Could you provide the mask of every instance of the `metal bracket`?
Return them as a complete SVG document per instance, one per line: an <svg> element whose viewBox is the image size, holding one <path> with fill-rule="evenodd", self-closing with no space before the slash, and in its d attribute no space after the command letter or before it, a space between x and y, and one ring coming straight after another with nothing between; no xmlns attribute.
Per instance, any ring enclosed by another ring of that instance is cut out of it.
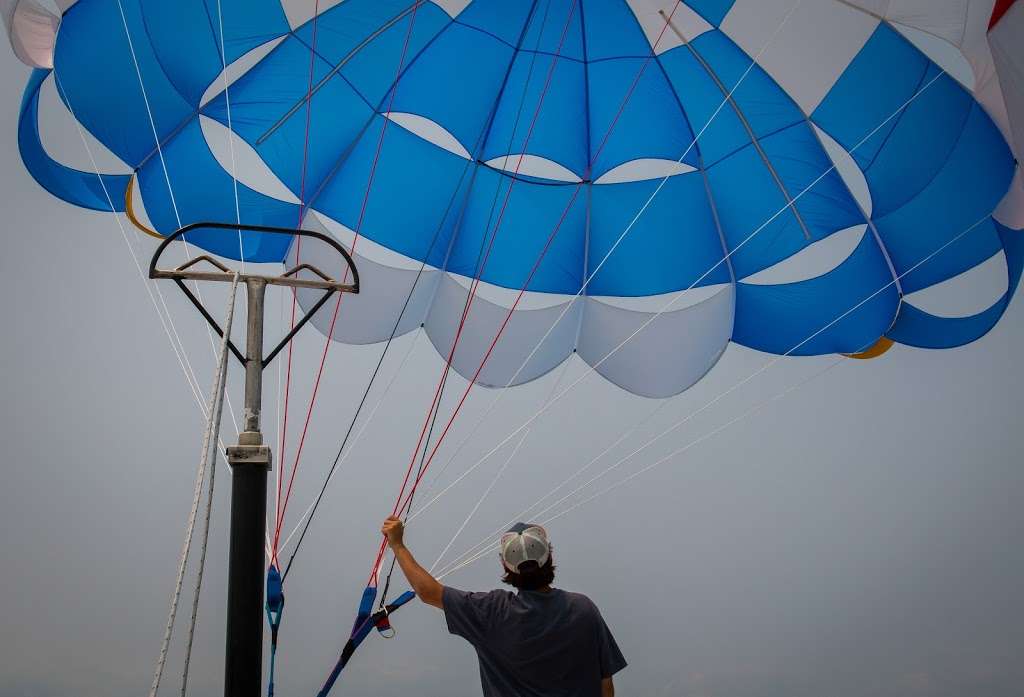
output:
<svg viewBox="0 0 1024 697"><path fill-rule="evenodd" d="M334 248L344 259L351 282L338 281L311 264L301 263L277 276L238 273L241 282L256 280L268 284L294 288L323 289L324 293L262 361L261 368L266 368L334 293L359 293L360 284L358 270L350 254L334 239L324 234L307 230L254 225L202 222L185 226L163 239L151 258L149 269L149 279L172 279L220 337L224 336L224 330L185 284L185 280L224 282L233 282L237 273L207 254L200 255L173 269L158 269L160 257L171 243L198 229L208 229L240 232L244 231L315 238ZM245 366L248 362L247 358L228 336L228 346L233 355ZM313 279L302 279L297 276L303 271L307 271L319 278ZM211 265L214 270L199 270L195 268L201 263Z"/></svg>

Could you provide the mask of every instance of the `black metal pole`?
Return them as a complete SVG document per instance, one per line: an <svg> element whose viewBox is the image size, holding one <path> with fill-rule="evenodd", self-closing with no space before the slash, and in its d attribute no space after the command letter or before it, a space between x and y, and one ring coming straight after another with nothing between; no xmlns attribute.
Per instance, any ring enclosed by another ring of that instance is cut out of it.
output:
<svg viewBox="0 0 1024 697"><path fill-rule="evenodd" d="M244 431L239 435L239 445L228 448L228 461L233 473L230 529L224 695L228 697L260 697L262 690L263 605L264 599L267 475L271 467L271 451L261 442L260 421L262 378L263 314L266 283L260 279L250 279L246 281L248 298Z"/></svg>

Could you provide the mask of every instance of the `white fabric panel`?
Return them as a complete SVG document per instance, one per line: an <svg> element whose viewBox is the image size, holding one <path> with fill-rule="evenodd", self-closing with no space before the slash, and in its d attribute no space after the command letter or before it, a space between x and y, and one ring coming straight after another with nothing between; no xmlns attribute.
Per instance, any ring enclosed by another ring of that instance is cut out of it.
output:
<svg viewBox="0 0 1024 697"><path fill-rule="evenodd" d="M1000 251L986 261L952 278L905 296L904 301L924 311L937 316L946 318L969 317L987 310L1004 296L1008 289L1009 277L1004 251Z"/></svg>
<svg viewBox="0 0 1024 697"><path fill-rule="evenodd" d="M689 308L665 312L644 328L613 354L609 354L655 315L616 308L589 297L586 302L578 345L578 354L609 381L636 394L653 398L664 398L680 393L701 379L717 362L728 344L733 330L735 299L734 286L728 285L711 298Z"/></svg>
<svg viewBox="0 0 1024 697"><path fill-rule="evenodd" d="M493 168L511 173L517 173L517 167L519 175L529 176L567 182L579 182L581 177L559 163L543 157L529 154L520 154L519 153L490 159L485 164Z"/></svg>
<svg viewBox="0 0 1024 697"><path fill-rule="evenodd" d="M900 24L893 24L895 29L933 62L948 74L963 85L967 90L973 92L976 82L976 76L970 63L959 47L942 38L936 36L921 29Z"/></svg>
<svg viewBox="0 0 1024 697"><path fill-rule="evenodd" d="M463 11L473 0L430 0L436 5L446 12L452 17L455 17Z"/></svg>
<svg viewBox="0 0 1024 697"><path fill-rule="evenodd" d="M595 180L594 184L611 184L656 179L695 171L694 167L679 161L651 158L642 158L623 163L610 170Z"/></svg>
<svg viewBox="0 0 1024 697"><path fill-rule="evenodd" d="M275 199L295 204L299 203L298 199L273 172L266 164L252 146L218 121L200 114L200 126L205 140L212 154L218 163L229 176L234 175L240 183L255 191Z"/></svg>
<svg viewBox="0 0 1024 697"><path fill-rule="evenodd" d="M916 28L943 39L958 47L962 44L968 15L968 8L973 0L891 0L882 4L876 0L871 2L856 2L851 3L872 8L877 12L879 4L886 6L880 14L886 19L892 22Z"/></svg>
<svg viewBox="0 0 1024 697"><path fill-rule="evenodd" d="M812 113L879 25L878 19L857 9L833 0L804 0L775 37L771 39L795 4L793 0L738 0L722 23L722 30L752 58L765 49L758 62L807 114Z"/></svg>
<svg viewBox="0 0 1024 697"><path fill-rule="evenodd" d="M668 307L673 311L684 309L699 304L721 292L729 283L723 283L697 287L679 291L673 291L657 295L641 296L610 296L598 295L588 296L604 305L642 313L648 313L657 312L663 308Z"/></svg>
<svg viewBox="0 0 1024 697"><path fill-rule="evenodd" d="M53 68L53 50L60 19L35 0L3 0L0 9L3 13L3 18L14 53L23 63L36 68Z"/></svg>
<svg viewBox="0 0 1024 697"><path fill-rule="evenodd" d="M470 159L470 154L463 144L452 134L446 129L429 118L416 114L400 112L392 112L387 115L390 120L423 139L465 159Z"/></svg>
<svg viewBox="0 0 1024 697"><path fill-rule="evenodd" d="M1006 13L988 35L988 40L1008 114L1010 129L1018 158L1024 153L1024 4L1017 1Z"/></svg>
<svg viewBox="0 0 1024 697"><path fill-rule="evenodd" d="M416 283L417 271L390 267L369 260L357 254L354 257L360 280L360 294L345 294L342 300L332 338L345 343L358 344L374 343L388 339L401 312L407 296L415 282L416 286L397 332L398 336L419 327L424 321L440 273L428 267ZM343 278L345 266L342 258L337 251L321 241L311 238L303 238L300 261L314 266L333 278ZM324 336L328 333L336 304L336 299L330 299L310 321ZM322 295L323 291L312 289L299 289L297 295L301 309L308 310ZM296 247L293 243L288 259L288 268L294 267ZM300 278L316 278L308 272L301 272Z"/></svg>
<svg viewBox="0 0 1024 697"><path fill-rule="evenodd" d="M578 301L558 320L568 303L536 310L515 310L476 382L489 387L504 387L509 384L518 385L537 378L556 367L572 353L583 303ZM474 299L452 361L452 367L466 379L472 378L508 314L508 310L477 295ZM446 273L439 280L436 295L425 325L427 334L443 359L449 356L469 292ZM555 322L559 322L528 361L528 357Z"/></svg>
<svg viewBox="0 0 1024 697"><path fill-rule="evenodd" d="M822 146L835 166L835 171L839 174L850 193L854 198L864 215L870 217L873 210L873 202L870 190L863 172L849 153L827 133L814 124L811 124Z"/></svg>
<svg viewBox="0 0 1024 697"><path fill-rule="evenodd" d="M1024 174L1019 164L1009 191L997 208L993 216L1000 223L1015 230L1024 229Z"/></svg>
<svg viewBox="0 0 1024 697"><path fill-rule="evenodd" d="M863 224L840 231L809 245L790 257L763 270L742 279L743 283L753 285L776 285L800 282L821 276L835 269L848 259L858 247L869 226Z"/></svg>
<svg viewBox="0 0 1024 697"><path fill-rule="evenodd" d="M317 3L306 0L280 0L283 9L290 25L294 30L311 20L316 11L321 15L336 5L339 4L345 0L321 0Z"/></svg>
<svg viewBox="0 0 1024 697"><path fill-rule="evenodd" d="M205 106L214 98L220 95L225 89L225 76L229 95L231 85L256 65L284 40L286 36L279 36L250 50L231 63L211 81L201 98L200 103L201 107Z"/></svg>
<svg viewBox="0 0 1024 697"><path fill-rule="evenodd" d="M675 32L677 31L688 41L692 41L703 33L713 30L712 26L692 9L676 0L626 0L633 12L652 47L657 44L657 54L664 53L683 44L683 39ZM666 19L670 15L672 27L666 28Z"/></svg>

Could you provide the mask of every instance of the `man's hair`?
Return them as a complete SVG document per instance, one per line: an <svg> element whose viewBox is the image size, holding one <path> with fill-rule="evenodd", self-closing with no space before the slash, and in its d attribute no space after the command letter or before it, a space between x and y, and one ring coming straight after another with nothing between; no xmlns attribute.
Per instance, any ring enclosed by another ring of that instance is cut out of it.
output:
<svg viewBox="0 0 1024 697"><path fill-rule="evenodd" d="M530 560L522 563L518 572L507 571L501 581L520 590L533 591L543 588L553 583L555 567L553 563L553 558L550 554L547 561L542 567L535 561Z"/></svg>

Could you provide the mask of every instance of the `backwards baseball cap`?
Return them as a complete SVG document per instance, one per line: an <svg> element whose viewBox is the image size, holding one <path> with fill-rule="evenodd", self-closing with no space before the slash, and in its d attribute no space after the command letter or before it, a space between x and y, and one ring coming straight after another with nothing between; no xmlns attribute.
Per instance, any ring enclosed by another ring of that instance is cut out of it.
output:
<svg viewBox="0 0 1024 697"><path fill-rule="evenodd" d="M500 543L502 564L507 570L514 573L518 573L521 566L526 562L531 561L535 562L540 566L544 566L550 558L550 546L546 532L543 527L534 524L518 523L502 536Z"/></svg>

